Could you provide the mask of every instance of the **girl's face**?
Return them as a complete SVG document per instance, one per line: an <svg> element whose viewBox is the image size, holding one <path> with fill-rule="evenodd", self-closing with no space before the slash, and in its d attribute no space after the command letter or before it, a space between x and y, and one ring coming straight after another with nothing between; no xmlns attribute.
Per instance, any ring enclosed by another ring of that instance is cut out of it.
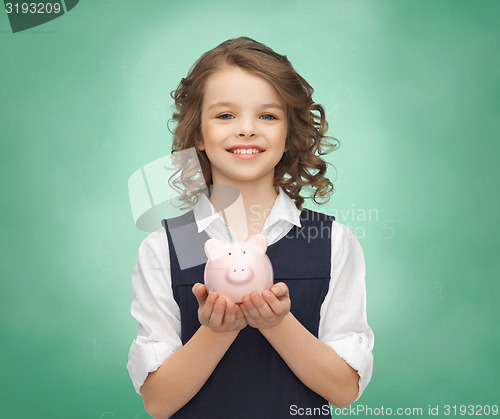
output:
<svg viewBox="0 0 500 419"><path fill-rule="evenodd" d="M284 153L287 134L287 123L286 106L273 86L264 79L235 66L228 66L211 75L207 80L204 89L201 118L201 135L203 143L196 148L205 151L211 164L213 184L233 184L239 181L262 181L273 185L275 168Z"/></svg>

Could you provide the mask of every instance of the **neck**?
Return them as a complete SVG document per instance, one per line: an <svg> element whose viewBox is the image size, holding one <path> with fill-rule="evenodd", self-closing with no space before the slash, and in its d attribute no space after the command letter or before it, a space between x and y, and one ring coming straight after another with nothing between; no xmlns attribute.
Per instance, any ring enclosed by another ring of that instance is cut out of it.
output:
<svg viewBox="0 0 500 419"><path fill-rule="evenodd" d="M223 184L214 179L214 188L209 200L225 219L240 241L246 240L252 236L261 232L265 222L270 213L276 199L277 195L273 182L274 176L271 178L264 178L257 181L229 181L225 180ZM240 196L232 195L232 191L238 191ZM223 187L227 185L233 187L229 189ZM233 197L228 199L228 195Z"/></svg>

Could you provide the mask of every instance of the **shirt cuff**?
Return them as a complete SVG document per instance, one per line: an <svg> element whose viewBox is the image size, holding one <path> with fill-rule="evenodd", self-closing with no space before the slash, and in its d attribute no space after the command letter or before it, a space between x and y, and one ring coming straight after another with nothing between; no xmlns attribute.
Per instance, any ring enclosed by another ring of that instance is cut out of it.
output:
<svg viewBox="0 0 500 419"><path fill-rule="evenodd" d="M336 353L354 369L356 370L359 376L359 391L358 396L355 402L360 398L364 390L367 386L371 379L373 370L373 358L372 349L368 337L363 333L350 333L343 338L325 343L334 349Z"/></svg>
<svg viewBox="0 0 500 419"><path fill-rule="evenodd" d="M136 392L141 395L140 389L150 372L156 371L171 354L175 352L166 342L160 341L150 341L141 337L139 337L133 341L129 351L127 367L128 371L133 383Z"/></svg>

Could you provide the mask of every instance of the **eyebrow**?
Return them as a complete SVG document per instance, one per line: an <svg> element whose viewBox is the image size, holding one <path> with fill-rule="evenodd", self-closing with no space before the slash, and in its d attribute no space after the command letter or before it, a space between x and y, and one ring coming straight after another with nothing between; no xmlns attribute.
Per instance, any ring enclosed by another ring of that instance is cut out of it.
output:
<svg viewBox="0 0 500 419"><path fill-rule="evenodd" d="M216 107L231 106L236 106L236 105L230 102L218 102L209 106L209 110ZM269 104L264 104L259 107L264 108L276 108L281 110L284 111L284 107L278 104L274 103L267 103Z"/></svg>

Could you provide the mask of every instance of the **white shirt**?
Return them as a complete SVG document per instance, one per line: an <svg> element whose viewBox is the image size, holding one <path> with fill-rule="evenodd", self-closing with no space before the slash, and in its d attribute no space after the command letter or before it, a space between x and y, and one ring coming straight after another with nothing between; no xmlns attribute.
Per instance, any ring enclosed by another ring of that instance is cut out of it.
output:
<svg viewBox="0 0 500 419"><path fill-rule="evenodd" d="M136 392L141 395L140 388L150 372L157 370L170 355L182 347L181 332L180 310L173 296L170 273L169 247L165 231L162 227L145 238L141 243L132 276L132 298L131 314L138 322L137 338L132 342L129 353L127 367ZM332 221L331 268L329 290L321 306L318 334L318 339L328 345L353 368L359 373L359 390L357 401L371 379L373 367L373 358L374 334L367 322L366 309L365 266L363 251L359 242L350 229L337 221ZM296 207L292 199L280 188L279 193L261 232L271 245L283 237L296 225L300 227L300 211ZM204 230L210 238L215 238L224 242L236 241L236 236L229 226L216 211L209 200L205 195L201 195L193 210L199 233Z"/></svg>

